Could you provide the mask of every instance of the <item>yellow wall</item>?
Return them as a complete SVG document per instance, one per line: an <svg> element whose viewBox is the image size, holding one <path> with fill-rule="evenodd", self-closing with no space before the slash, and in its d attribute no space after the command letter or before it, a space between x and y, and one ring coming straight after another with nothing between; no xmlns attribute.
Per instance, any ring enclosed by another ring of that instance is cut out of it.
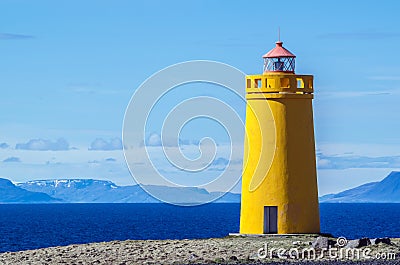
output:
<svg viewBox="0 0 400 265"><path fill-rule="evenodd" d="M244 159L244 167L242 179L242 195L240 233L247 234L262 234L264 222L264 206L278 206L278 234L301 233L318 233L320 228L316 169L312 103L313 77L290 74L271 74L247 76L246 85L247 83L246 133Z"/></svg>

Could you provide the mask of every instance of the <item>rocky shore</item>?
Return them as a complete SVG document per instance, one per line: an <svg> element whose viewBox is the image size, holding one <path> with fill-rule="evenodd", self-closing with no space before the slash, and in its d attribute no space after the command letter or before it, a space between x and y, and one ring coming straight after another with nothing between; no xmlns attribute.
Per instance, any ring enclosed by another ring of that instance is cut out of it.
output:
<svg viewBox="0 0 400 265"><path fill-rule="evenodd" d="M246 237L232 236L224 238L219 238L192 240L139 240L117 241L55 247L17 252L0 253L0 264L101 264L244 264L267 264L276 263L285 264L294 262L310 264L400 264L400 239L363 239L352 241L340 240L329 237L318 237L318 235L295 235L291 236L280 236Z"/></svg>

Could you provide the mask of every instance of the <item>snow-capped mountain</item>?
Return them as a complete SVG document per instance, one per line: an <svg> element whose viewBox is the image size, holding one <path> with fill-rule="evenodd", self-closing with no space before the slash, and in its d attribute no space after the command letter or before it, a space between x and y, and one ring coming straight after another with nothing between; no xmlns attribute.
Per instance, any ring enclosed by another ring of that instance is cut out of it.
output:
<svg viewBox="0 0 400 265"><path fill-rule="evenodd" d="M18 188L33 192L42 192L61 202L68 203L156 203L160 202L144 191L139 185L125 186L119 186L110 181L87 179L64 179L60 180L34 180L17 184ZM164 198L168 198L169 202L181 203L183 199L185 203L191 203L210 200L218 195L223 194L208 191L204 189L196 188L181 188L147 185L144 188L149 191L154 191L158 194L162 193ZM227 193L216 202L231 202L240 203L240 194Z"/></svg>
<svg viewBox="0 0 400 265"><path fill-rule="evenodd" d="M158 202L142 190L138 185L128 186L116 186L113 182L100 180L88 179L63 179L61 180L35 180L17 184L20 187L26 190L36 192L43 192L54 198L60 199L64 202L73 203L77 203L94 202L98 203L117 202L121 203L126 202Z"/></svg>

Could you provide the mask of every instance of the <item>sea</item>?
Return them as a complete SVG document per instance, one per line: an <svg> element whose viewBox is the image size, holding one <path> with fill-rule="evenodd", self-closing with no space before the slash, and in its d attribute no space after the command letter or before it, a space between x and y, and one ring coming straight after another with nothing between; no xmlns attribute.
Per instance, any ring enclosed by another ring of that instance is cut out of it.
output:
<svg viewBox="0 0 400 265"><path fill-rule="evenodd" d="M161 204L14 204L0 204L0 252L17 251L64 245L118 240L139 239L191 239L217 237L223 237L239 231L240 204L230 204L216 203L193 207L174 206L160 203ZM400 237L400 204L320 204L321 226L321 232L331 234L337 237L343 236L349 239L364 237Z"/></svg>

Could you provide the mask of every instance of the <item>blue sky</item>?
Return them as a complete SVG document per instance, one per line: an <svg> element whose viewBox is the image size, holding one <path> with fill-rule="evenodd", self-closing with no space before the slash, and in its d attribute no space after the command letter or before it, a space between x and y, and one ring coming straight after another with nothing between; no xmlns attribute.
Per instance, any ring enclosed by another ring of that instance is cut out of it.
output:
<svg viewBox="0 0 400 265"><path fill-rule="evenodd" d="M16 181L47 178L81 178L92 177L111 180L122 185L134 183L125 165L120 142L124 112L134 91L144 80L157 71L172 64L190 60L215 60L234 66L248 74L256 74L262 71L262 55L274 47L279 26L284 46L297 55L297 73L313 74L315 78L314 114L319 168L318 169L320 193L334 192L366 182L380 179L400 166L400 124L398 120L400 92L400 54L396 51L400 45L400 22L398 18L399 2L393 1L255 1L250 4L244 1L35 1L2 0L0 4L0 85L1 93L0 124L0 176ZM188 141L198 141L203 134L198 128L207 127L205 123L186 128L185 137ZM204 89L201 93L207 93L207 87L193 86L196 91Z"/></svg>

